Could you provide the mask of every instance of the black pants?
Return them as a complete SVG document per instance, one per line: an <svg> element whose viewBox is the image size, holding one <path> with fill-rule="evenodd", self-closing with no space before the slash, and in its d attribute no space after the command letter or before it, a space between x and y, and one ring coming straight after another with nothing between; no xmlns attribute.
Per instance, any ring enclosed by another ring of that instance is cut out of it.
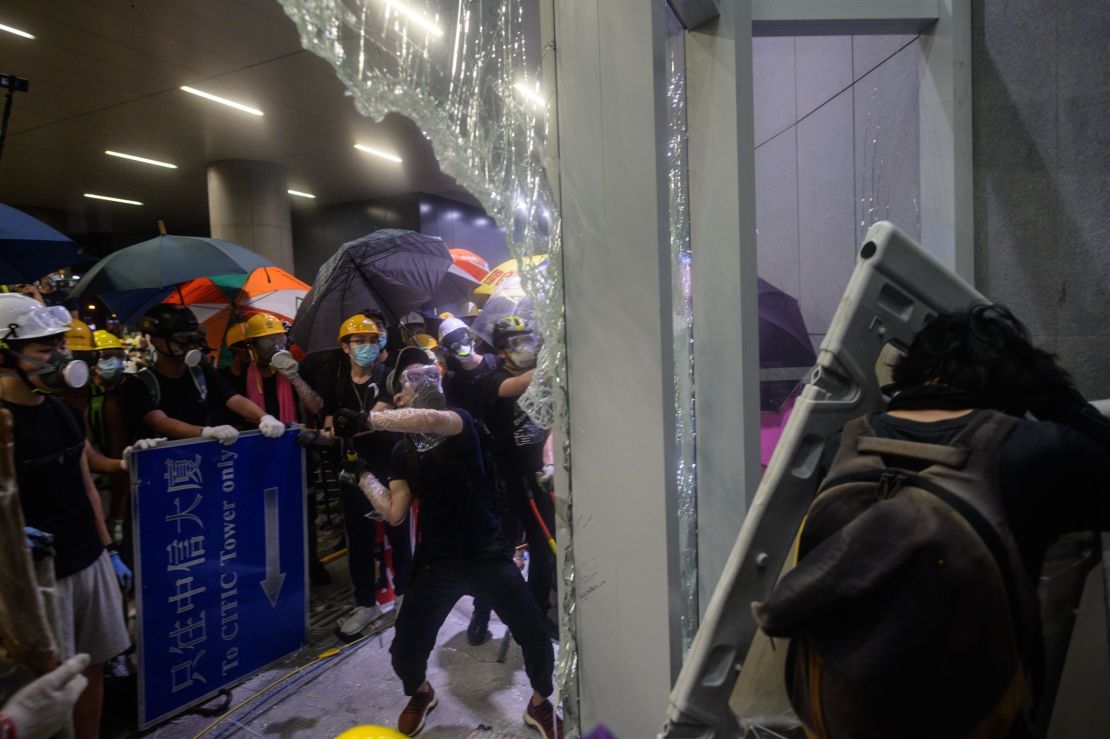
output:
<svg viewBox="0 0 1110 739"><path fill-rule="evenodd" d="M556 558L549 545L545 534L530 504L529 497L530 492L544 522L553 536L555 531L554 508L550 495L539 486L534 479L528 479L527 474L512 473L505 475L511 513L524 532L529 554L528 587L541 611L546 614L550 606L551 595L555 574Z"/></svg>
<svg viewBox="0 0 1110 739"><path fill-rule="evenodd" d="M471 595L490 605L522 648L526 672L534 691L545 697L553 692L552 674L554 663L553 647L543 624L543 618L518 570L508 557L486 560L418 560L406 599L395 624L395 636L391 649L393 669L402 680L405 694L412 696L425 681L427 662L440 628L456 602L464 595Z"/></svg>
<svg viewBox="0 0 1110 739"><path fill-rule="evenodd" d="M376 604L376 591L379 585L374 576L374 562L377 551L376 540L376 522L365 517L373 508L362 491L355 485L341 484L342 503L348 551L348 567L356 605L368 607ZM384 525L392 551L394 578L394 591L397 596L404 595L411 575L412 549L409 532L409 519L396 526ZM384 560L382 572L384 578Z"/></svg>

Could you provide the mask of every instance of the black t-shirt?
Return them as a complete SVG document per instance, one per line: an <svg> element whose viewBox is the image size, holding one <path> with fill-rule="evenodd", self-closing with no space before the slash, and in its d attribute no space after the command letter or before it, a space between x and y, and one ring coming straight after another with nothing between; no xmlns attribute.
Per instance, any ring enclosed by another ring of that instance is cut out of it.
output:
<svg viewBox="0 0 1110 739"><path fill-rule="evenodd" d="M406 437L398 441L393 450L390 479L406 481L416 499L420 501L419 516L420 541L418 548L419 555L434 558L486 558L506 556L508 549L492 505L490 487L484 469L476 428L470 414L461 409L449 409L458 414L464 424L461 434L447 437L434 448L419 453Z"/></svg>
<svg viewBox="0 0 1110 739"><path fill-rule="evenodd" d="M6 402L2 404L13 414L15 462L20 499L26 525L54 535L56 577L60 579L88 567L100 556L104 549L97 531L94 512L85 489L80 464L86 439L81 412L58 398L47 395L38 406L25 406Z"/></svg>
<svg viewBox="0 0 1110 739"><path fill-rule="evenodd" d="M260 374L262 386L263 408L264 412L278 418L280 417L280 406L278 398L277 381L277 372L268 377ZM248 377L247 369L237 375L228 367L217 372L235 394L251 397L247 387ZM232 419L232 423L242 428L254 428L254 425L242 419Z"/></svg>
<svg viewBox="0 0 1110 739"><path fill-rule="evenodd" d="M999 463L1000 487L1013 533L1027 573L1034 580L1038 579L1047 547L1064 533L1090 530L1110 530L1110 470L1104 453L1090 438L1070 428L1054 423L1022 419L1018 421L1002 448ZM885 414L872 414L869 419L872 430L881 437L949 445L981 410L962 417L930 423L898 418ZM841 440L839 431L826 444L822 458L822 470L827 471L835 458Z"/></svg>
<svg viewBox="0 0 1110 739"><path fill-rule="evenodd" d="M484 421L494 438L494 451L499 465L512 466L527 475L543 469L543 448L547 438L548 431L538 426L518 404L518 397L502 398L497 395L502 382L514 377L501 366L488 374L482 386L487 409Z"/></svg>
<svg viewBox="0 0 1110 739"><path fill-rule="evenodd" d="M478 365L469 370L464 369L455 357L448 357L448 374L444 381L444 388L447 404L468 411L477 424L482 421L487 406L484 393L484 384L487 377L499 367L501 361L495 354L485 354Z"/></svg>
<svg viewBox="0 0 1110 739"><path fill-rule="evenodd" d="M175 378L166 377L153 369L149 370L157 381L160 389L159 403L155 404L146 382L137 376L129 376L121 388L120 395L127 422L129 437L133 439L151 435L154 430L147 427L143 421L146 414L154 410L161 410L170 418L197 426L207 426L227 423L232 414L227 411L226 404L236 393L216 371L204 365L202 370L207 390L206 400L201 402L200 393L190 371L184 372L181 377Z"/></svg>
<svg viewBox="0 0 1110 739"><path fill-rule="evenodd" d="M388 371L384 365L375 362L369 380L357 384L351 377L349 358L339 349L337 355L323 366L317 374L317 390L324 401L323 416L334 416L339 408L357 411L369 411L379 402L390 403L391 399L385 388ZM388 480L392 450L399 436L390 432L380 431L351 438L354 450L376 476L384 482Z"/></svg>

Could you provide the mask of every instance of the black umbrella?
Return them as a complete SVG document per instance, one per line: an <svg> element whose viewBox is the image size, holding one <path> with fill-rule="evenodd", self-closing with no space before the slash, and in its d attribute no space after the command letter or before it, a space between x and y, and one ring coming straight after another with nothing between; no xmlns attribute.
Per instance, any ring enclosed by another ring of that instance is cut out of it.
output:
<svg viewBox="0 0 1110 739"><path fill-rule="evenodd" d="M777 412L816 361L816 355L797 300L765 280L758 278L759 339L761 378L761 410Z"/></svg>
<svg viewBox="0 0 1110 739"><path fill-rule="evenodd" d="M12 207L0 203L0 284L25 283L34 281L62 268L83 262L92 261L92 257L80 250L69 238L42 222Z"/></svg>
<svg viewBox="0 0 1110 739"><path fill-rule="evenodd" d="M248 273L258 268L273 266L269 260L237 244L213 238L164 235L122 249L99 261L80 281L71 293L71 297L79 298L85 295L98 295L126 323L131 322L152 304L159 302L177 286L192 279L217 275Z"/></svg>
<svg viewBox="0 0 1110 739"><path fill-rule="evenodd" d="M298 310L291 336L292 340L308 353L335 348L336 331L343 320L366 309L378 309L391 323L397 323L401 316L434 300L453 261L448 249L441 238L399 229L383 229L346 244L321 267L311 289Z"/></svg>

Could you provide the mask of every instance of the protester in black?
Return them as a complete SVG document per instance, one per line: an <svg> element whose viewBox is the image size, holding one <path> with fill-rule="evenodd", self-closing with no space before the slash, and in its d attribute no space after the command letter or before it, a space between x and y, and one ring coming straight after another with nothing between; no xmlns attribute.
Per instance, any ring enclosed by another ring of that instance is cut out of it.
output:
<svg viewBox="0 0 1110 739"><path fill-rule="evenodd" d="M382 328L379 322L364 314L355 314L342 323L338 337L340 348L326 365L317 371L317 385L324 400L325 429L332 427L335 415L342 409L365 412L390 408L391 398L385 389L388 372L384 364L379 362ZM342 476L340 483L348 551L348 566L356 607L337 624L341 638L355 638L368 626L382 616L376 597L380 582L374 577L375 559L381 560L382 579L385 572L384 556L376 546L376 521L367 517L373 509L354 483ZM389 457L395 438L390 433L363 435L341 440L341 461L347 468L363 464L378 475L388 477ZM394 525L386 523L385 532L391 546L395 593L399 604L405 593L411 570L412 548L409 522Z"/></svg>
<svg viewBox="0 0 1110 739"><path fill-rule="evenodd" d="M553 650L540 612L512 561L490 502L490 486L483 467L475 423L464 409L444 409L440 372L433 357L418 347L402 350L391 383L399 408L361 415L345 412L336 418L336 433L395 431L406 434L394 449L388 488L371 472L362 474L359 485L377 511L393 524L405 519L414 500L420 500L420 540L416 551L415 570L406 601L397 619L392 647L393 665L410 700L399 719L398 730L412 736L422 730L428 713L437 703L434 690L426 680L426 665L439 629L456 601L463 595L478 596L492 605L523 649L526 670L534 692L523 719L548 739L562 736L561 722L547 698L552 692Z"/></svg>
<svg viewBox="0 0 1110 739"><path fill-rule="evenodd" d="M502 360L501 366L487 376L483 386L487 407L485 422L493 435L495 464L506 487L509 509L524 530L530 558L528 584L537 604L546 615L551 607L551 594L554 583L555 557L549 546L544 527L553 534L555 530L553 501L541 482L549 477L544 460L544 448L550 432L539 427L518 404L518 399L528 388L533 378L538 348L537 338L526 322L515 315L496 321L492 340ZM550 618L547 623L553 637L557 630Z"/></svg>

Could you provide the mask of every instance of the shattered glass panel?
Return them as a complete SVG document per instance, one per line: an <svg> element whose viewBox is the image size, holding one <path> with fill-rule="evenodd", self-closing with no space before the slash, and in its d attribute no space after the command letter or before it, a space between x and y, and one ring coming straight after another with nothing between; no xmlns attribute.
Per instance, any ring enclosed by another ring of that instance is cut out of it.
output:
<svg viewBox="0 0 1110 739"><path fill-rule="evenodd" d="M473 195L507 232L510 250L521 266L519 276L544 342L533 383L518 403L541 427L552 428L558 418L563 439L567 439L564 334L559 217L555 194L544 163L555 114L553 44L544 45L540 30L541 0L280 0L285 12L296 22L303 46L331 63L362 114L377 121L394 111L413 119L431 143L442 170ZM561 696L576 696L577 666L573 624L574 576L571 540L559 541L564 563L562 630L558 682ZM560 491L558 514L564 531L570 532L570 491ZM568 728L578 724L574 698L563 705Z"/></svg>
<svg viewBox="0 0 1110 739"><path fill-rule="evenodd" d="M675 465L681 601L680 606L681 632L684 658L691 645L699 624L695 444L693 322L689 193L687 165L687 108L684 28L672 9L667 5L666 69L667 73L667 171L669 204L668 215L672 265L672 297L674 337L674 404L676 433Z"/></svg>

